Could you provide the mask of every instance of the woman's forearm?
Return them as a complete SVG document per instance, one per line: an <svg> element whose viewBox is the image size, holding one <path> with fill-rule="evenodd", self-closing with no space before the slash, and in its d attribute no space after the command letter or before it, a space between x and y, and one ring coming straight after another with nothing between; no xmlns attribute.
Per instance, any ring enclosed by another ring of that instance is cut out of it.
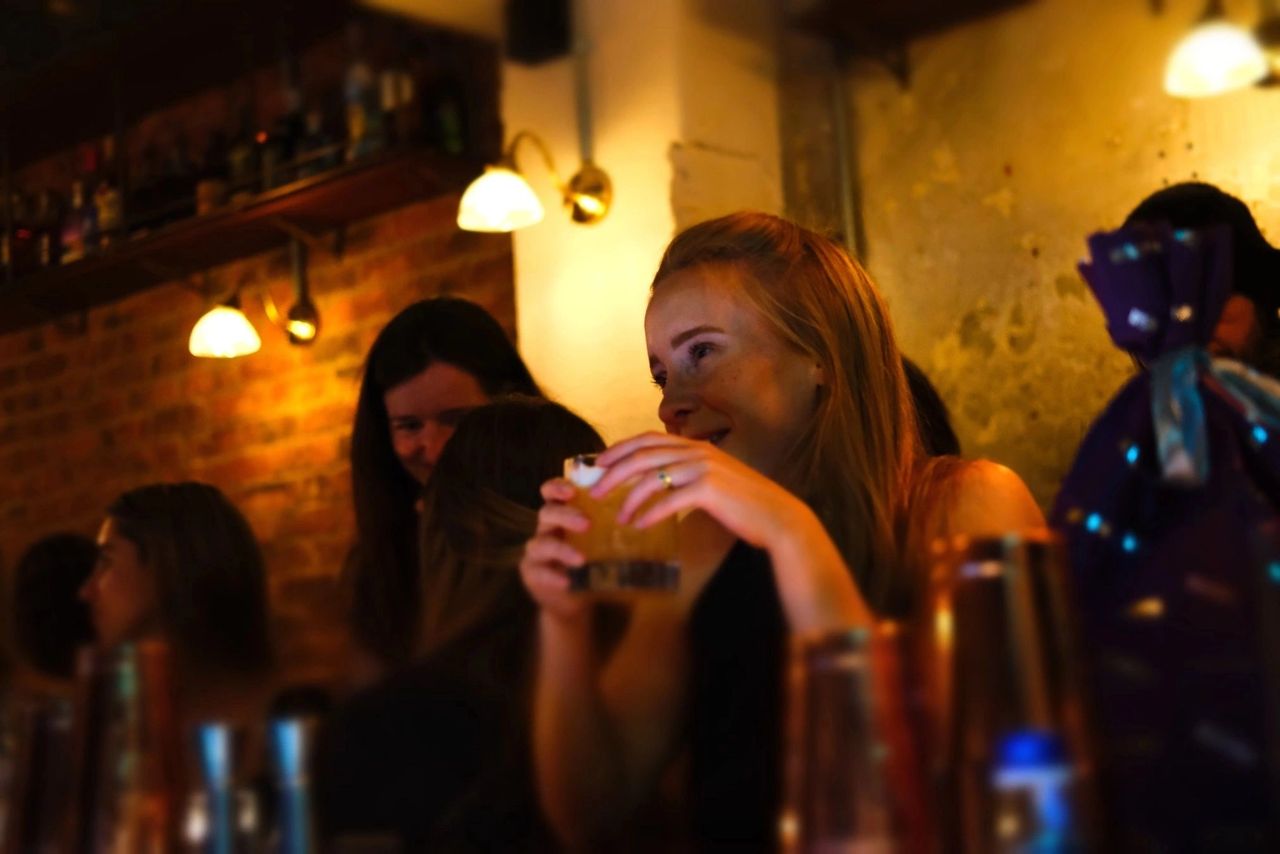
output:
<svg viewBox="0 0 1280 854"><path fill-rule="evenodd" d="M766 548L772 563L779 594L791 631L799 633L869 625L873 616L840 552L817 516L802 502L798 502L781 519Z"/></svg>
<svg viewBox="0 0 1280 854"><path fill-rule="evenodd" d="M534 709L534 754L537 782L542 806L556 834L570 848L588 847L614 821L619 791L626 785L622 757L599 687L599 665L593 645L590 615L569 621L545 613L539 618L539 650Z"/></svg>

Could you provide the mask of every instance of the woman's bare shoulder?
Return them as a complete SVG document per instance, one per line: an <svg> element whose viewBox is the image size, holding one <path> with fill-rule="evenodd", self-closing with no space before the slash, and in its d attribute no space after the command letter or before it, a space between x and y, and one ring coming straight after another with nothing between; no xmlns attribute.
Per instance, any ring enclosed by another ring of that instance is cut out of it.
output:
<svg viewBox="0 0 1280 854"><path fill-rule="evenodd" d="M948 488L941 492L943 506L939 518L941 530L936 531L936 535L949 536L960 534L972 536L992 536L1014 531L1041 529L1046 526L1044 515L1024 482L1014 471L1003 465L989 460L970 460L951 467L948 473Z"/></svg>

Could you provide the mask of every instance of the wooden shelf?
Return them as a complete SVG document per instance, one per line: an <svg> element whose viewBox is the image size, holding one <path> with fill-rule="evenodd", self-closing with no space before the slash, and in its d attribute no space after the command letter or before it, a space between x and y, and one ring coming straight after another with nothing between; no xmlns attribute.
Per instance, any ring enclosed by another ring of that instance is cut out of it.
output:
<svg viewBox="0 0 1280 854"><path fill-rule="evenodd" d="M11 285L0 284L0 335L116 300L167 281L285 244L291 234L302 232L319 237L350 223L420 200L462 189L483 168L481 162L415 150L391 152L355 163L266 192L246 202L173 223L151 234L124 241L96 256L18 277Z"/></svg>

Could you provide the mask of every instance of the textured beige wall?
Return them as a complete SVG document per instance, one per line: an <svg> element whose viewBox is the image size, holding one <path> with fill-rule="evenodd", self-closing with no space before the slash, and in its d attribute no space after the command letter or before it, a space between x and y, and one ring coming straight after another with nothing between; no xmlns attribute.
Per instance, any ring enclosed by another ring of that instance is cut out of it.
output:
<svg viewBox="0 0 1280 854"><path fill-rule="evenodd" d="M858 133L854 154L861 179L870 268L891 302L902 346L930 372L950 408L967 453L999 459L1023 474L1042 503L1050 502L1087 425L1129 374L1128 360L1108 344L1100 312L1075 271L1088 232L1117 225L1142 197L1166 183L1197 178L1210 181L1247 200L1274 243L1280 232L1280 89L1256 90L1193 103L1171 99L1160 88L1167 51L1203 8L1203 0L1167 0L1164 15L1153 15L1146 0L1036 0L1021 9L911 45L912 83L904 90L881 69L858 67L849 72ZM1251 22L1254 3L1227 2L1228 11Z"/></svg>

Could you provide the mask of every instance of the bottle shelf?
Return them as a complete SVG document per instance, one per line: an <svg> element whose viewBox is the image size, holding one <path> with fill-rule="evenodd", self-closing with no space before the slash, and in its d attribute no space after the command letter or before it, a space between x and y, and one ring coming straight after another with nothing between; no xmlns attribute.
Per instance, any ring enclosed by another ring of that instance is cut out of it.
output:
<svg viewBox="0 0 1280 854"><path fill-rule="evenodd" d="M284 245L290 237L305 234L320 238L349 224L414 202L462 189L484 166L477 160L412 149L384 152L260 194L244 202L175 222L142 236L123 240L91 256L68 264L45 268L0 283L0 334L16 331L95 307L214 266Z"/></svg>

